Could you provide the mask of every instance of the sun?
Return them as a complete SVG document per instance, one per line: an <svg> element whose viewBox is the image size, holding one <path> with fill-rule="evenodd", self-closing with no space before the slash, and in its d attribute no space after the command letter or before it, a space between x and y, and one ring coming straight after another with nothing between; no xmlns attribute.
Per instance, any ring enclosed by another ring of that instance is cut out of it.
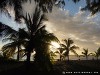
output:
<svg viewBox="0 0 100 75"><path fill-rule="evenodd" d="M52 41L51 44L53 47L58 48L60 47L59 43Z"/></svg>

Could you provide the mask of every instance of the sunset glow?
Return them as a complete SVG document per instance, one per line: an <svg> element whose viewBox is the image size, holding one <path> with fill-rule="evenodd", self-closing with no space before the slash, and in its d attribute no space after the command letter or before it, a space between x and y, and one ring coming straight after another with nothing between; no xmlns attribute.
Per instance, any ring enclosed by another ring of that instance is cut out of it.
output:
<svg viewBox="0 0 100 75"><path fill-rule="evenodd" d="M51 43L55 48L59 48L61 46L56 42L51 42Z"/></svg>

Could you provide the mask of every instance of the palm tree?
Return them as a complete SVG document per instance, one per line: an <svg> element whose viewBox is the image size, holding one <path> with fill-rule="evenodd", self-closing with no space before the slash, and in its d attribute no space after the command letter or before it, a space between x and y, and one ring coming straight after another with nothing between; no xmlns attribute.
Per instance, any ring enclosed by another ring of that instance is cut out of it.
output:
<svg viewBox="0 0 100 75"><path fill-rule="evenodd" d="M0 22L0 37L4 38L3 41L7 41L10 40L10 41L13 41L12 43L9 43L3 46L2 50L4 52L3 54L4 54L4 56L8 56L8 57L11 57L13 55L14 51L16 48L12 47L15 46L15 43L16 43L16 46L18 44L18 41L17 41L18 40L18 36L15 37L14 35L18 35L18 31L15 30L9 26L10 26L6 25ZM19 60L19 52L18 53L17 57L18 57L18 60ZM19 47L18 47L18 51L19 51ZM16 40L15 39L16 38ZM14 41L15 41L15 42ZM17 42L16 41L17 41ZM19 45L18 45L19 46Z"/></svg>
<svg viewBox="0 0 100 75"><path fill-rule="evenodd" d="M44 47L48 47L48 41L53 40L54 40L54 38L58 39L53 35L55 34L50 33L45 30L45 25L43 25L43 22L48 20L47 19L45 15L46 14L42 14L40 9L37 7L35 11L35 12L32 17L28 14L26 16L25 20L27 27L27 32L29 36L26 48L27 58L27 62L30 62L30 58L31 54L33 51L34 49L36 53L35 57L37 57L38 53L40 53L40 50L37 49L41 49L40 48L42 49L45 49ZM41 44L44 45L43 48L42 48L41 47ZM40 56L39 58L41 58ZM35 59L36 61L36 58Z"/></svg>
<svg viewBox="0 0 100 75"><path fill-rule="evenodd" d="M98 50L91 54L96 57L98 61L98 57L100 56L100 48L99 46Z"/></svg>
<svg viewBox="0 0 100 75"><path fill-rule="evenodd" d="M9 58L13 56L16 49L16 45L18 45L18 43L16 39L17 37L14 35L11 36L4 39L3 38L3 42L6 42L10 40L13 42L10 42L4 45L2 48L3 53L4 57L5 57ZM17 43L16 44L16 42L17 42Z"/></svg>
<svg viewBox="0 0 100 75"><path fill-rule="evenodd" d="M9 43L5 44L2 48L2 50L3 52L6 57L12 57L15 53L15 52L17 48L17 54L18 52L17 57L18 62L19 61L20 55L21 49L22 51L21 47L23 46L24 47L26 42L27 42L25 39L24 35L26 35L23 29L19 29L19 30L16 34L12 34L12 35L8 37L3 39L3 42L11 41Z"/></svg>
<svg viewBox="0 0 100 75"><path fill-rule="evenodd" d="M58 42L59 41L56 36L52 33L49 33L46 29L45 31L45 27L39 30L38 31L36 35L37 38L34 40L35 44L34 46L35 46L36 55L35 56L35 61L34 59L35 63L39 63L39 65L43 68L44 67L44 69L48 71L51 70L52 66L52 64L50 60L50 53L49 44L50 46L52 41L57 41ZM44 66L43 65L44 63Z"/></svg>
<svg viewBox="0 0 100 75"><path fill-rule="evenodd" d="M28 41L26 48L27 57L27 61L30 62L31 51L32 53L35 47L35 42L36 44L35 39L36 37L37 39L36 35L38 31L44 27L43 25L42 27L42 23L45 19L46 20L44 15L41 15L40 9L36 8L35 13L34 13L32 18L29 14L27 15L26 16L25 21L27 26L27 30L28 28L27 32L29 36Z"/></svg>
<svg viewBox="0 0 100 75"><path fill-rule="evenodd" d="M11 27L0 22L0 37L4 38L7 37L11 37L12 35L17 33L17 31L12 28ZM12 49L12 52L7 56L10 56L13 51L14 48L10 48ZM5 52L4 55L6 55Z"/></svg>
<svg viewBox="0 0 100 75"><path fill-rule="evenodd" d="M88 60L88 56L92 54L93 53L89 53L88 49L82 49L85 51L81 53L86 57L86 60Z"/></svg>
<svg viewBox="0 0 100 75"><path fill-rule="evenodd" d="M72 44L74 43L73 40L72 41L69 37L67 41L66 39L64 40L65 44L61 44L61 49L64 50L65 50L64 55L68 57L68 62L69 60L69 51L73 52L75 55L78 55L75 50L76 49L80 48L79 47Z"/></svg>
<svg viewBox="0 0 100 75"><path fill-rule="evenodd" d="M54 52L57 53L60 55L60 61L62 61L64 57L64 53L65 49L61 48L58 48L59 51Z"/></svg>
<svg viewBox="0 0 100 75"><path fill-rule="evenodd" d="M21 35L22 38L24 34L24 37L25 37L24 40L26 38L27 42L27 44L25 48L26 48L25 52L27 55L27 61L30 61L31 52L34 50L36 50L37 45L35 45L39 43L36 43L40 40L39 39L43 40L44 37L45 39L45 41L49 41L51 38L51 40L55 39L51 37L55 37L52 33L48 33L45 29L45 26L43 25L43 21L47 20L44 14L41 14L41 12L39 8L37 6L35 13L33 15L33 17L32 17L28 14L25 19L25 21L27 26L27 30L26 32L25 30L23 35L22 33L20 36L18 34L17 38L18 36L19 38L17 40L21 39L20 38ZM18 33L17 31L16 33ZM41 42L40 43L41 45Z"/></svg>

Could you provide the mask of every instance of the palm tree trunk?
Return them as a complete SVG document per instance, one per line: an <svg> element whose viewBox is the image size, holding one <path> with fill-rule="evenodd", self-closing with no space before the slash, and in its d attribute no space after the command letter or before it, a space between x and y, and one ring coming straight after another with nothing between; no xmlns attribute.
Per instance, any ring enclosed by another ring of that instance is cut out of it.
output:
<svg viewBox="0 0 100 75"><path fill-rule="evenodd" d="M69 53L70 49L68 47L67 51L68 49L67 53L68 61L69 63Z"/></svg>
<svg viewBox="0 0 100 75"><path fill-rule="evenodd" d="M32 47L33 43L32 40L33 42L32 38L29 42L27 48L26 46L27 56L27 62L30 63L31 52L33 49L33 45Z"/></svg>
<svg viewBox="0 0 100 75"><path fill-rule="evenodd" d="M78 56L78 60L80 60L80 56Z"/></svg>
<svg viewBox="0 0 100 75"><path fill-rule="evenodd" d="M60 55L60 62L61 60L61 53Z"/></svg>
<svg viewBox="0 0 100 75"><path fill-rule="evenodd" d="M67 55L68 58L68 62L69 60L69 48L68 51L68 57Z"/></svg>
<svg viewBox="0 0 100 75"><path fill-rule="evenodd" d="M97 59L98 61L98 56Z"/></svg>
<svg viewBox="0 0 100 75"><path fill-rule="evenodd" d="M27 52L27 62L30 63L30 59L31 53L29 52Z"/></svg>
<svg viewBox="0 0 100 75"><path fill-rule="evenodd" d="M17 56L17 60L18 62L20 57L18 56L20 56L19 52L20 50L20 46L18 44L18 52Z"/></svg>
<svg viewBox="0 0 100 75"><path fill-rule="evenodd" d="M86 60L88 60L88 56L86 56Z"/></svg>

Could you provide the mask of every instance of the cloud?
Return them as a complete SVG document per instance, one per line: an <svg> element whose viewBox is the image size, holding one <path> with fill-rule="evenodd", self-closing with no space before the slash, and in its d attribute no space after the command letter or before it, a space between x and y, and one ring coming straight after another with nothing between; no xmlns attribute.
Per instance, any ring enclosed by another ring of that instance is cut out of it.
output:
<svg viewBox="0 0 100 75"><path fill-rule="evenodd" d="M22 4L23 9L23 13L25 16L27 12L28 13L32 15L34 13L36 6L36 2L35 4L34 0L32 0L30 4L30 1L26 1L28 2Z"/></svg>
<svg viewBox="0 0 100 75"><path fill-rule="evenodd" d="M54 8L52 12L53 13L48 13L48 15L49 21L45 23L48 25L46 25L47 27L46 29L51 32L55 34L60 40L64 39L71 38L75 41L75 44L80 45L78 46L82 48L80 49L84 48L88 48L92 51L96 50L100 45L100 33L99 35L100 31L100 17L97 16L100 16L100 15L96 14L97 15L91 16L88 12L82 11L81 12L79 7L79 12L75 13L77 14L71 15L69 10L65 10L59 9L55 7ZM5 14L1 14L0 12L0 22L2 22L17 29L18 29L20 25L15 22L14 19L14 12L12 11L9 13L13 13L12 17L13 16L10 20ZM24 16L27 12L28 13L32 14L33 13L35 8L35 4L33 0L31 4L29 3L24 3L23 5L23 9L24 11L23 10Z"/></svg>
<svg viewBox="0 0 100 75"><path fill-rule="evenodd" d="M64 39L71 38L75 41L76 44L83 48L88 48L92 51L96 50L100 45L100 33L99 35L100 31L100 20L98 18L99 15L90 16L90 14L88 12L84 11L80 11L73 15L72 16L68 10L61 10L57 8L54 8L52 13L50 13L48 14L49 22L45 23L47 24L47 28L50 32L54 32L54 33L60 40Z"/></svg>

